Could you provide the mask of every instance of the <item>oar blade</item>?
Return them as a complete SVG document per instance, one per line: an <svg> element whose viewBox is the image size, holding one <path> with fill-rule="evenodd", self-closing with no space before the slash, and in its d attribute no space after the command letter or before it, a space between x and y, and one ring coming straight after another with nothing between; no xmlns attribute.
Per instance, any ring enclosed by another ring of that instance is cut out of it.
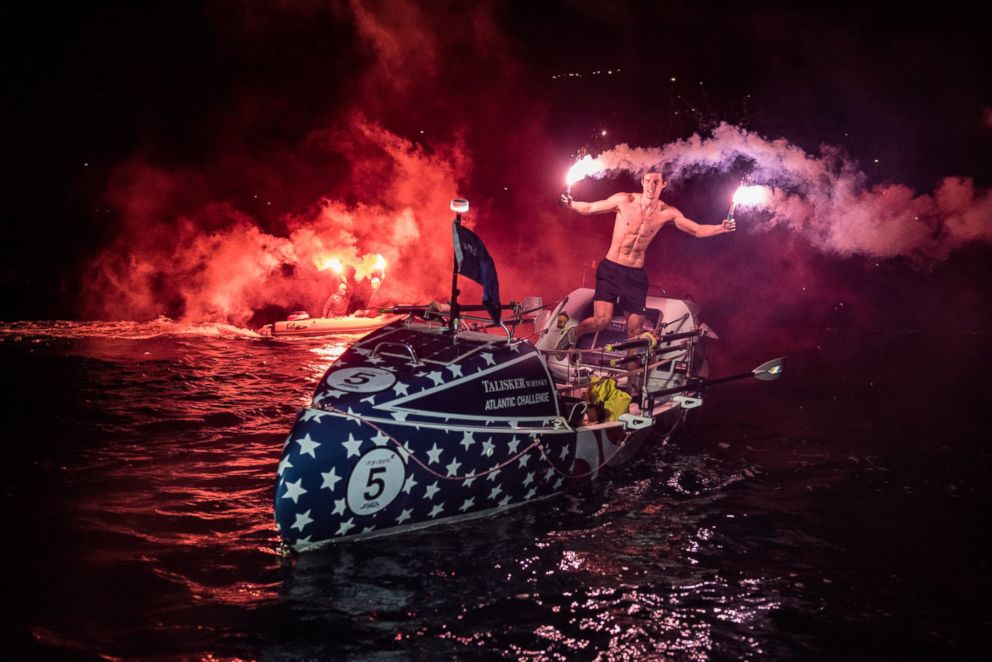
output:
<svg viewBox="0 0 992 662"><path fill-rule="evenodd" d="M752 372L755 378L764 381L769 381L777 379L781 376L784 371L784 365L787 357L780 357L766 362L755 368Z"/></svg>

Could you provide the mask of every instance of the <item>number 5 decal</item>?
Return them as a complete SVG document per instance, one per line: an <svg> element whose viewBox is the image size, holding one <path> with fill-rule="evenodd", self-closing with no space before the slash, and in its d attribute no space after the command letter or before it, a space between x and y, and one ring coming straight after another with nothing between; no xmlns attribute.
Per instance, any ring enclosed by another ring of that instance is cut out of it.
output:
<svg viewBox="0 0 992 662"><path fill-rule="evenodd" d="M395 375L389 371L374 367L362 367L360 368L345 368L331 372L327 377L326 384L332 388L349 392L356 392L369 393L381 391L392 387L396 380Z"/></svg>
<svg viewBox="0 0 992 662"><path fill-rule="evenodd" d="M371 487L374 486L374 491L366 491L363 495L366 501L376 500L382 494L386 486L385 479L381 477L377 477L378 474L383 474L387 472L386 466L376 466L369 470L367 486Z"/></svg>
<svg viewBox="0 0 992 662"><path fill-rule="evenodd" d="M357 515L369 515L385 508L398 496L406 480L406 470L404 462L398 453L388 448L378 447L363 455L356 463L348 480L347 495L348 509Z"/></svg>

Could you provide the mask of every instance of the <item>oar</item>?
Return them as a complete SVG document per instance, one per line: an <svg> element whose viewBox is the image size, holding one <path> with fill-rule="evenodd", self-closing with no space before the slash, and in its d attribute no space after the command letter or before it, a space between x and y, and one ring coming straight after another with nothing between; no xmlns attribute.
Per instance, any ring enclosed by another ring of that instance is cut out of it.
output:
<svg viewBox="0 0 992 662"><path fill-rule="evenodd" d="M648 395L655 396L667 395L695 389L702 389L713 385L752 377L762 381L770 381L779 378L783 372L786 357L781 357L763 363L749 372L708 380L696 378L690 378L685 385L651 392Z"/></svg>

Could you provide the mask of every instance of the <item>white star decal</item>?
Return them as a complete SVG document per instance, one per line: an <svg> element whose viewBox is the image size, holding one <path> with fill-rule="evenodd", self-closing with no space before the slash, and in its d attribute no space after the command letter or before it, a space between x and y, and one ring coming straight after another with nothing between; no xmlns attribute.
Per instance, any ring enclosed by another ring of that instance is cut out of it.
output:
<svg viewBox="0 0 992 662"><path fill-rule="evenodd" d="M363 356L367 356L370 354L370 350L365 348L353 347L352 346L352 351Z"/></svg>
<svg viewBox="0 0 992 662"><path fill-rule="evenodd" d="M349 406L347 413L349 414L348 419L352 422L361 427L361 422L359 418Z"/></svg>
<svg viewBox="0 0 992 662"><path fill-rule="evenodd" d="M336 471L333 467L330 472L322 473L323 481L321 488L328 488L333 492L335 485L342 478L336 475Z"/></svg>
<svg viewBox="0 0 992 662"><path fill-rule="evenodd" d="M392 390L396 393L397 396L403 395L404 396L408 395L408 390L409 386L401 382L398 382L394 385Z"/></svg>
<svg viewBox="0 0 992 662"><path fill-rule="evenodd" d="M509 451L511 455L516 453L520 442L520 440L514 435L508 445Z"/></svg>
<svg viewBox="0 0 992 662"><path fill-rule="evenodd" d="M466 500L459 509L463 513L474 505L474 497L470 497L470 498Z"/></svg>
<svg viewBox="0 0 992 662"><path fill-rule="evenodd" d="M296 528L302 533L303 529L310 523L314 521L313 519L309 517L311 510L307 510L304 514L296 514L295 523L289 528Z"/></svg>
<svg viewBox="0 0 992 662"><path fill-rule="evenodd" d="M498 495L502 492L501 485L496 485L491 491L489 497L490 500L495 500Z"/></svg>
<svg viewBox="0 0 992 662"><path fill-rule="evenodd" d="M488 479L490 482L494 482L496 478L499 474L501 470L497 469L488 474Z"/></svg>
<svg viewBox="0 0 992 662"><path fill-rule="evenodd" d="M378 364L383 362L383 359L377 356L373 356L366 359L366 362L374 365L378 365Z"/></svg>
<svg viewBox="0 0 992 662"><path fill-rule="evenodd" d="M480 353L480 357L489 365L495 365L495 361L492 353L486 352L482 352L484 353Z"/></svg>
<svg viewBox="0 0 992 662"><path fill-rule="evenodd" d="M381 431L377 431L377 435L370 440L377 446L385 446L390 442L390 438Z"/></svg>
<svg viewBox="0 0 992 662"><path fill-rule="evenodd" d="M311 439L309 434L307 434L301 439L297 439L296 441L300 446L300 455L308 454L315 459L315 449L320 446L320 443Z"/></svg>
<svg viewBox="0 0 992 662"><path fill-rule="evenodd" d="M369 526L364 527L361 533L363 534L368 533L375 530L375 525L371 525Z"/></svg>
<svg viewBox="0 0 992 662"><path fill-rule="evenodd" d="M353 435L349 433L349 439L341 443L348 451L347 457L349 458L353 456L360 456L359 450L362 444L362 440L356 440Z"/></svg>
<svg viewBox="0 0 992 662"><path fill-rule="evenodd" d="M429 500L433 500L434 496L439 490L438 484L436 480L433 485L427 486L425 495L425 499Z"/></svg>
<svg viewBox="0 0 992 662"><path fill-rule="evenodd" d="M457 474L457 470L460 468L461 464L456 460L458 459L453 459L452 462L446 465L447 472L447 476L452 476Z"/></svg>
<svg viewBox="0 0 992 662"><path fill-rule="evenodd" d="M470 447L475 441L473 437L474 432L468 432L468 431L464 433L463 440L459 443L464 446L467 451Z"/></svg>
<svg viewBox="0 0 992 662"><path fill-rule="evenodd" d="M528 500L533 499L536 494L536 488L531 488L527 493L523 499Z"/></svg>
<svg viewBox="0 0 992 662"><path fill-rule="evenodd" d="M361 399L360 402L367 403L371 405L375 405L375 395L372 395Z"/></svg>
<svg viewBox="0 0 992 662"><path fill-rule="evenodd" d="M429 514L429 517L436 518L442 512L444 507L443 504L438 504L433 508Z"/></svg>
<svg viewBox="0 0 992 662"><path fill-rule="evenodd" d="M342 499L335 500L335 507L332 514L337 515L344 515L346 511L346 501L343 497Z"/></svg>
<svg viewBox="0 0 992 662"><path fill-rule="evenodd" d="M527 465L531 456L530 453L525 453L519 457L518 462L519 467L523 467Z"/></svg>
<svg viewBox="0 0 992 662"><path fill-rule="evenodd" d="M452 364L447 367L451 372L453 377L462 377L461 364Z"/></svg>
<svg viewBox="0 0 992 662"><path fill-rule="evenodd" d="M285 470L285 469L290 468L294 468L290 461L290 458L287 456L282 459L278 467L277 475L281 476Z"/></svg>
<svg viewBox="0 0 992 662"><path fill-rule="evenodd" d="M555 482L553 486L555 490L559 490L561 487L563 483L563 478L559 477Z"/></svg>
<svg viewBox="0 0 992 662"><path fill-rule="evenodd" d="M550 481L553 476L554 476L555 472L554 468L548 468L545 473L545 479L546 481Z"/></svg>
<svg viewBox="0 0 992 662"><path fill-rule="evenodd" d="M445 380L444 381L443 373L439 371L433 371L425 375L429 378L434 382L434 386L439 386L443 384Z"/></svg>
<svg viewBox="0 0 992 662"><path fill-rule="evenodd" d="M562 451L559 456L561 460L565 460L567 457L569 452L568 450L568 446L566 445L567 446L563 446Z"/></svg>
<svg viewBox="0 0 992 662"><path fill-rule="evenodd" d="M308 408L304 412L301 417L302 422L307 422L316 419L319 421L320 418L327 415L326 413L315 409Z"/></svg>
<svg viewBox="0 0 992 662"><path fill-rule="evenodd" d="M410 490L418 484L414 479L414 475L412 473L406 480L402 491L410 495Z"/></svg>
<svg viewBox="0 0 992 662"><path fill-rule="evenodd" d="M326 398L330 397L335 398L339 398L345 396L346 392L334 389L329 389L323 392L322 397Z"/></svg>
<svg viewBox="0 0 992 662"><path fill-rule="evenodd" d="M411 518L412 513L412 509L404 509L398 517L396 521L397 524L401 524L407 520Z"/></svg>
<svg viewBox="0 0 992 662"><path fill-rule="evenodd" d="M408 412L392 412L391 414L394 419L398 421L405 421L408 415Z"/></svg>
<svg viewBox="0 0 992 662"><path fill-rule="evenodd" d="M286 490L282 497L292 499L294 503L298 503L299 496L307 493L307 490L303 489L301 485L302 481L302 477L295 482L296 483L285 482Z"/></svg>
<svg viewBox="0 0 992 662"><path fill-rule="evenodd" d="M476 478L476 477L474 473L469 475L471 476L463 482L465 488L471 487L471 486L474 482Z"/></svg>
<svg viewBox="0 0 992 662"><path fill-rule="evenodd" d="M505 507L512 501L512 497L510 495L506 495L499 503L500 507Z"/></svg>
<svg viewBox="0 0 992 662"><path fill-rule="evenodd" d="M427 451L427 456L428 454L430 464L439 463L442 451L435 442L431 450Z"/></svg>
<svg viewBox="0 0 992 662"><path fill-rule="evenodd" d="M526 486L530 484L534 481L534 477L535 473L533 472L529 472L531 473L528 473L524 480L522 484L524 486Z"/></svg>
<svg viewBox="0 0 992 662"><path fill-rule="evenodd" d="M395 449L405 462L407 461L410 455L412 455L412 451L408 445L408 441Z"/></svg>
<svg viewBox="0 0 992 662"><path fill-rule="evenodd" d="M488 457L491 457L493 453L495 447L491 440L487 440L483 442L483 447L482 454Z"/></svg>
<svg viewBox="0 0 992 662"><path fill-rule="evenodd" d="M350 529L355 527L353 518L346 521L342 521L342 522L337 532L337 535L346 535Z"/></svg>

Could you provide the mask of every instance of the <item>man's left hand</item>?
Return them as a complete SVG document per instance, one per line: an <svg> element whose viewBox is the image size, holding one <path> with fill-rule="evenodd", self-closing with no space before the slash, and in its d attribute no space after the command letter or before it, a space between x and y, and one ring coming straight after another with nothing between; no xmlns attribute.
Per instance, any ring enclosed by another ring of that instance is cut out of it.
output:
<svg viewBox="0 0 992 662"><path fill-rule="evenodd" d="M727 232L734 232L736 229L736 220L732 218L726 218L722 223L723 228Z"/></svg>

